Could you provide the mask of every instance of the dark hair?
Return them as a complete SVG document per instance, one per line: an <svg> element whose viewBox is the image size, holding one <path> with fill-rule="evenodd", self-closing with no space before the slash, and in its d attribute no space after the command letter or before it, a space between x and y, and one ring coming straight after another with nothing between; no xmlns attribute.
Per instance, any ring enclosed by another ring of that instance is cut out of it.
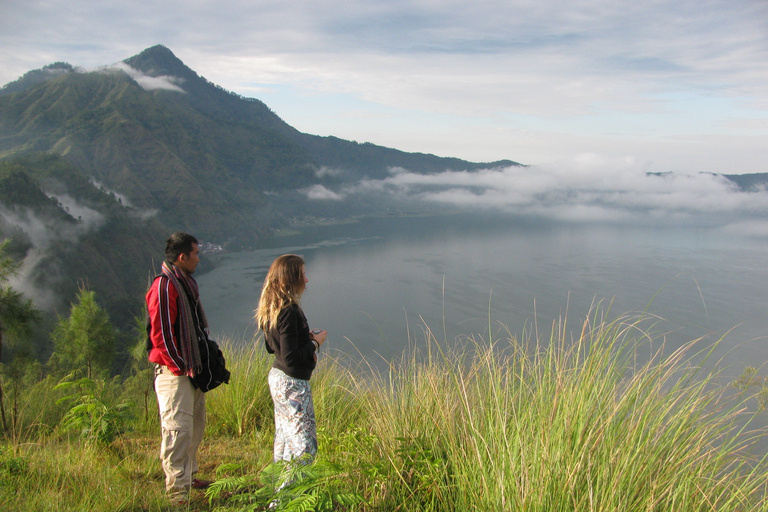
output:
<svg viewBox="0 0 768 512"><path fill-rule="evenodd" d="M169 236L166 245L166 258L169 263L174 263L181 254L189 255L193 249L193 244L198 244L198 240L193 236L187 233L181 232L176 232Z"/></svg>

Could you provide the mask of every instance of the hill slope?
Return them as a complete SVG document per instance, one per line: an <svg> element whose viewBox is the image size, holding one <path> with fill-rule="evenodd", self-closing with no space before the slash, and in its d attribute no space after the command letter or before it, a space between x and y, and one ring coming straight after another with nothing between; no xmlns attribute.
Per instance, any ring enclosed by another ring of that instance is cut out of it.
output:
<svg viewBox="0 0 768 512"><path fill-rule="evenodd" d="M318 185L341 187L368 178L385 178L393 167L423 173L519 164L509 161L483 164L422 154L407 153L375 145L304 134L285 123L261 101L241 97L211 83L183 64L169 49L157 45L112 66L88 72L61 61L31 72L0 89L0 238L13 237L12 253L26 262L21 287L33 296L40 307L64 310L82 282L95 290L119 325L126 326L140 311L146 280L160 259L165 236L174 230L187 230L204 240L231 247L247 245L294 219L318 217L317 206L308 203L305 190ZM323 204L322 217L336 217L391 210L391 201L372 194Z"/></svg>
<svg viewBox="0 0 768 512"><path fill-rule="evenodd" d="M79 288L84 285L97 292L100 301L109 311L114 321L121 326L130 325L133 316L141 314L141 302L135 300L144 293L152 268L162 259L162 250L168 228L142 211L123 204L121 198L101 188L60 157L45 156L0 162L0 234L11 239L10 255L27 261L17 287L36 299L37 307L47 310L53 309L63 313Z"/></svg>
<svg viewBox="0 0 768 512"><path fill-rule="evenodd" d="M430 155L407 153L378 146L304 134L286 124L260 101L240 97L215 86L189 69L165 47L155 46L113 67L85 74L66 64L59 64L52 73L33 72L0 90L0 159L36 152L58 154L86 174L128 198L137 207L158 210L165 223L198 233L205 238L236 238L242 241L252 240L280 223L285 212L296 213L293 207L301 207L301 200L290 192L313 185L385 177L391 167L403 167L415 172L429 173L448 169L471 169L516 163L508 161L484 165ZM334 173L318 173L322 168L334 168ZM285 195L276 201L275 193Z"/></svg>

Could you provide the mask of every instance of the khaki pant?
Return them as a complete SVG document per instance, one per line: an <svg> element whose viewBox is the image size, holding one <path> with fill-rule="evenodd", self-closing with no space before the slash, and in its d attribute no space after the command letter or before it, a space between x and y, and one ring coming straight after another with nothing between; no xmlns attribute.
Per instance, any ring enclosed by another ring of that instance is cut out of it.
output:
<svg viewBox="0 0 768 512"><path fill-rule="evenodd" d="M166 477L166 490L171 496L180 497L189 494L193 477L198 472L197 450L203 438L205 426L205 394L200 390L194 388L188 376L174 376L166 367L158 366L155 373L155 387L160 413L162 438L160 452L160 457Z"/></svg>

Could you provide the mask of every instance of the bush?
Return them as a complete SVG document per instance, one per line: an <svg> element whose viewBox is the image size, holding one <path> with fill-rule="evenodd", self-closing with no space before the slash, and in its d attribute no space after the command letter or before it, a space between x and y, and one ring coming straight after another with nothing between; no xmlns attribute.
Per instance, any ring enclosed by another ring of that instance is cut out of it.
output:
<svg viewBox="0 0 768 512"><path fill-rule="evenodd" d="M75 389L76 393L60 399L56 403L69 403L73 404L62 419L61 426L63 431L78 430L81 438L85 440L87 444L94 443L105 445L112 443L115 439L126 431L134 417L131 408L135 405L131 402L124 401L114 405L107 401L105 390L107 386L104 381L94 381L88 378L82 378L75 381L64 380L54 388L66 390Z"/></svg>

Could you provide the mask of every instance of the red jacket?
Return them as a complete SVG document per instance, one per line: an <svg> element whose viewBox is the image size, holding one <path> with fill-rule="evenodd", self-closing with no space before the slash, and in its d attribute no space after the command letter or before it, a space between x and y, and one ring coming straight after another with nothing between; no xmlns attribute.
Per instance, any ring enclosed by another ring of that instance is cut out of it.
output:
<svg viewBox="0 0 768 512"><path fill-rule="evenodd" d="M162 275L155 278L146 295L146 300L151 328L149 335L151 346L148 357L149 361L168 367L173 374L179 376L185 374L188 365L181 356L178 343L177 300L179 293L167 277Z"/></svg>

